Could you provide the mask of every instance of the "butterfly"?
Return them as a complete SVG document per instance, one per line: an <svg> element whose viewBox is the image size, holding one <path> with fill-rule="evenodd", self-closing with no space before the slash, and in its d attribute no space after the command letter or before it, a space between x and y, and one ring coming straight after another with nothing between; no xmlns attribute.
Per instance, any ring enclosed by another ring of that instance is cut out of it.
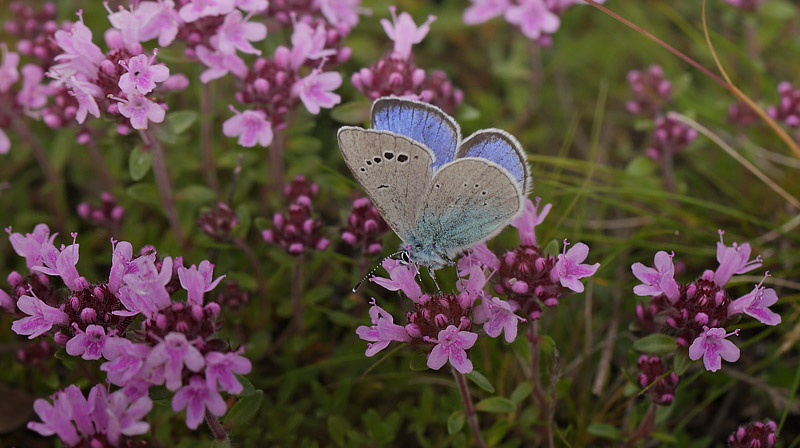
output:
<svg viewBox="0 0 800 448"><path fill-rule="evenodd" d="M402 255L406 261L435 270L452 263L456 255L496 235L521 213L532 183L525 153L516 139L506 132L498 129L479 130L462 141L459 126L454 119L437 107L426 103L394 97L383 97L374 101L371 111L372 130L349 126L340 128L337 135L340 150L347 165L381 215L403 242Z"/></svg>

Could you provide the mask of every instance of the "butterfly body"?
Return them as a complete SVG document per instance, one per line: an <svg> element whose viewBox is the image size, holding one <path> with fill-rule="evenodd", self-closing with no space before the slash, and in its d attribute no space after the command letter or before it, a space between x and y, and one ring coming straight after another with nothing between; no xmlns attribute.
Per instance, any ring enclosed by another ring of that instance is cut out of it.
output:
<svg viewBox="0 0 800 448"><path fill-rule="evenodd" d="M434 106L414 101L395 98L382 98L375 101L372 111L372 129L342 127L338 134L339 146L346 163L383 217L401 239L410 261L434 269L447 265L459 253L497 234L520 213L530 185L529 172L524 153L515 139L503 131L491 129L479 131L461 142L459 127L452 118Z"/></svg>

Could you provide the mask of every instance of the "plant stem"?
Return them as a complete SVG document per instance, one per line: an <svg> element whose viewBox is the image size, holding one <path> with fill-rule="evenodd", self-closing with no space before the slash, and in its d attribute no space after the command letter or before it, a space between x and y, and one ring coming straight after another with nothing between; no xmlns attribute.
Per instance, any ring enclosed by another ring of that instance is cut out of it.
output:
<svg viewBox="0 0 800 448"><path fill-rule="evenodd" d="M210 84L203 84L203 89L201 103L201 138L203 142L203 171L209 186L218 195L220 190L219 181L217 177L212 145L213 139L213 116L212 112L213 100L212 90Z"/></svg>
<svg viewBox="0 0 800 448"><path fill-rule="evenodd" d="M95 163L91 163L93 169L98 176L107 191L112 191L117 185L117 183L111 175L107 162L96 142L93 138L90 138L87 145L90 155L94 162Z"/></svg>
<svg viewBox="0 0 800 448"><path fill-rule="evenodd" d="M535 403L539 408L540 419L544 421L547 417L548 413L546 399L541 385L540 362L538 327L538 320L533 320L530 325L526 335L530 344L530 358L531 378L533 382L533 399ZM542 426L542 440L549 440L551 437L546 421Z"/></svg>
<svg viewBox="0 0 800 448"><path fill-rule="evenodd" d="M656 409L657 408L655 404L651 402L646 415L639 427L634 433L625 445L626 448L630 447L634 447L636 442L640 439L648 438L653 429L655 421Z"/></svg>
<svg viewBox="0 0 800 448"><path fill-rule="evenodd" d="M175 238L183 248L186 244L174 203L174 198L172 194L170 181L165 159L164 149L155 137L148 130L141 130L140 133L143 140L148 147L152 150L153 158L153 170L164 210Z"/></svg>
<svg viewBox="0 0 800 448"><path fill-rule="evenodd" d="M215 416L206 408L205 414L205 418L208 425L213 435L216 440L223 441L226 446L230 447L230 440L228 435L226 431L216 416Z"/></svg>
<svg viewBox="0 0 800 448"><path fill-rule="evenodd" d="M476 444L480 448L486 448L486 445L481 435L476 411L472 402L467 384L464 375L452 368L452 372L458 385L460 394L463 402L466 418L472 433Z"/></svg>
<svg viewBox="0 0 800 448"><path fill-rule="evenodd" d="M292 312L293 316L292 318L293 326L298 333L302 334L304 330L302 294L302 277L303 257L301 256L297 256L294 261L292 276L291 296Z"/></svg>

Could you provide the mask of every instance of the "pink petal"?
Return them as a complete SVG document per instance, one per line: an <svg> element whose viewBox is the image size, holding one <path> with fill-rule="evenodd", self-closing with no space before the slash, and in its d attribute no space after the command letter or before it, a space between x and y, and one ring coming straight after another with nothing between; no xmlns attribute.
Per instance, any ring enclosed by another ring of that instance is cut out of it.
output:
<svg viewBox="0 0 800 448"><path fill-rule="evenodd" d="M446 348L441 344L437 344L433 349L429 355L427 361L427 366L432 369L439 370L447 362L448 358L448 354Z"/></svg>

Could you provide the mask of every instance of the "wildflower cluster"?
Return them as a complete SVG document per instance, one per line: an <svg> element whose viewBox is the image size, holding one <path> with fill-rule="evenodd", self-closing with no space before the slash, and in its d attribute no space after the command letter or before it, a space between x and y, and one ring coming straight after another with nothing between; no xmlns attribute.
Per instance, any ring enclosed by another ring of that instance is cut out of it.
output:
<svg viewBox="0 0 800 448"><path fill-rule="evenodd" d="M681 285L674 279L675 269L673 255L660 250L655 256L655 266L651 268L636 262L632 267L633 274L643 283L634 288L635 295L652 297L648 305L637 305L636 312L642 328L651 333L661 333L674 336L678 345L688 349L689 359L696 360L703 358L705 369L715 371L721 368L721 358L731 363L739 359L739 349L727 337L738 334L739 330L729 333L724 328L736 320L738 315L745 314L767 325L778 325L781 321L781 316L769 309L779 299L774 289L762 287L763 280L749 293L735 300L724 288L733 275L746 273L763 265L760 257L750 260L751 248L748 243L725 246L722 237L724 232L720 231L720 240L717 244L717 259L719 266L715 271L707 270L695 281Z"/></svg>
<svg viewBox="0 0 800 448"><path fill-rule="evenodd" d="M218 202L213 209L202 214L198 217L197 222L198 227L205 233L213 239L217 241L229 241L233 230L239 223L239 219L235 212L231 209L229 205L223 202Z"/></svg>
<svg viewBox="0 0 800 448"><path fill-rule="evenodd" d="M778 93L780 97L779 103L775 106L769 107L767 111L770 116L776 120L780 121L792 128L800 127L800 89L796 89L788 82L781 82L778 87Z"/></svg>
<svg viewBox="0 0 800 448"><path fill-rule="evenodd" d="M262 231L262 237L266 242L278 245L291 255L297 256L303 254L307 249L316 250L325 250L331 242L320 234L322 223L312 217L312 201L319 193L319 185L308 181L303 175L298 175L291 183L285 186L284 193L289 202L288 214L275 213L273 217L273 228Z"/></svg>
<svg viewBox="0 0 800 448"><path fill-rule="evenodd" d="M373 301L370 313L373 326L362 326L357 329L358 336L369 342L366 355L371 356L388 346L391 341L406 342L429 350L427 366L437 370L448 362L460 373L469 373L473 367L465 352L474 345L478 337L473 327L480 324L485 334L495 339L502 334L509 344L517 338L518 324L527 318L538 319L539 313L529 311L531 302L544 299L545 290L557 289L556 293L548 297L563 297L569 290L584 291L579 279L593 275L599 266L581 264L588 254L588 247L581 243L552 259L549 266L537 269L545 259L526 252L527 248L539 250L535 245L534 226L540 224L547 212L537 215L537 207L529 199L523 214L513 223L519 230L522 246L515 251L511 251L499 258L483 244L463 256L458 262L458 279L456 292L430 294L424 293L416 280L419 268L388 258L382 264L390 278L372 277L371 281L390 291L400 291L413 302L412 310L406 314L406 326L395 325L393 316ZM484 291L490 278L503 277L493 288L498 294L508 296L506 301ZM501 258L512 258L516 256L528 257L522 262L502 267ZM531 282L524 291L518 286L515 292L513 285ZM540 282L543 274L550 288L544 288ZM518 280L508 275L519 275Z"/></svg>
<svg viewBox="0 0 800 448"><path fill-rule="evenodd" d="M418 67L413 61L412 46L421 42L428 33L431 25L435 20L435 16L430 16L422 25L417 26L409 13L405 12L398 15L395 7L391 7L392 21L382 18L381 23L385 32L394 43L393 50L387 53L373 65L355 72L350 79L355 89L371 100L386 96L395 96L427 102L442 108L445 112L452 113L463 100L463 92L453 86L443 71L437 70L428 75L424 69Z"/></svg>
<svg viewBox="0 0 800 448"><path fill-rule="evenodd" d="M755 12L758 8L765 0L723 0L727 3L738 8L748 12Z"/></svg>
<svg viewBox="0 0 800 448"><path fill-rule="evenodd" d="M382 248L381 238L385 233L389 231L389 226L382 217L377 209L368 198L362 197L354 200L352 204L353 208L347 220L347 226L341 234L341 239L351 246L361 246L365 255L373 255L379 253Z"/></svg>
<svg viewBox="0 0 800 448"><path fill-rule="evenodd" d="M664 76L663 70L658 64L641 71L633 70L628 73L627 77L633 97L626 104L626 108L630 113L654 120L654 130L652 134L650 145L646 152L647 156L654 160L670 159L681 151L698 137L697 131L685 124L666 116L664 109L671 99L671 84Z"/></svg>
<svg viewBox="0 0 800 448"><path fill-rule="evenodd" d="M29 427L43 435L58 434L68 446L128 446L125 438L145 433L149 425L142 420L153 406L147 391L154 386L163 385L174 394L171 405L175 413L186 408L186 425L194 430L202 422L206 409L215 416L222 416L228 409L219 392L240 393L243 387L233 374L246 374L251 370L250 362L217 335L221 323L218 303L204 303L204 295L215 288L224 276L214 278L212 264L207 261L184 268L181 258L159 258L153 249L146 247L135 257L131 243L112 241L111 269L107 280L91 283L78 273L79 246L74 233L72 245L56 248L48 227L41 223L30 234L9 233L13 249L26 260L29 271L27 277L13 271L8 278L12 293L0 290L0 304L6 312L17 317L11 330L32 339L49 334L70 355L89 361L101 361L100 370L106 372L109 385L97 385L90 391L88 401L74 385L54 394L52 405L43 399L36 402L35 409L42 422L32 422ZM186 300L176 300L178 291L186 291ZM67 295L62 295L58 283L67 287ZM59 277L61 282L53 283L49 277ZM63 411L68 404L72 412Z"/></svg>
<svg viewBox="0 0 800 448"><path fill-rule="evenodd" d="M548 46L552 44L552 36L560 27L561 23L560 16L574 5L586 3L581 0L470 0L472 5L464 11L463 18L464 23L471 25L479 24L500 16L504 17L507 22L519 28L525 36L543 46ZM604 3L604 0L600 0L596 3Z"/></svg>
<svg viewBox="0 0 800 448"><path fill-rule="evenodd" d="M771 420L766 420L762 422L758 421L740 427L728 437L728 444L729 448L771 448L777 445L777 426L775 422Z"/></svg>
<svg viewBox="0 0 800 448"><path fill-rule="evenodd" d="M77 213L81 218L98 226L110 228L115 228L119 227L124 216L125 211L123 207L117 203L113 195L109 192L103 192L100 197L100 206L96 207L86 202L80 203L77 207Z"/></svg>

